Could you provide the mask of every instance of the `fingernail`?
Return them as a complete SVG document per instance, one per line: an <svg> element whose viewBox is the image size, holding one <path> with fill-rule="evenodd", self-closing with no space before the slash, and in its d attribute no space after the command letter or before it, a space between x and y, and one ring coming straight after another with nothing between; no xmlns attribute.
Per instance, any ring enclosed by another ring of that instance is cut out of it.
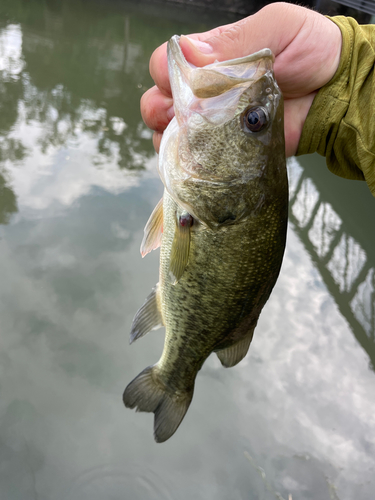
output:
<svg viewBox="0 0 375 500"><path fill-rule="evenodd" d="M196 39L194 39L188 36L183 36L186 38L201 52L205 54L211 54L213 51L213 47L209 44L205 42L200 41Z"/></svg>

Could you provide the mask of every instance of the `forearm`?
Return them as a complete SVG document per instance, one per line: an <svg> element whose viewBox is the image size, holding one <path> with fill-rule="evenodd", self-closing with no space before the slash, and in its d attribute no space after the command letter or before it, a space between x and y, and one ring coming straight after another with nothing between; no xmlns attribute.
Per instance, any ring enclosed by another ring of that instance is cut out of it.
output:
<svg viewBox="0 0 375 500"><path fill-rule="evenodd" d="M297 155L317 152L326 157L327 165L332 172L343 177L353 179L365 179L375 197L375 74L374 70L375 56L375 25L359 26L354 19L339 16L331 19L340 28L343 39L341 57L339 66L333 78L316 95L305 122L297 151Z"/></svg>

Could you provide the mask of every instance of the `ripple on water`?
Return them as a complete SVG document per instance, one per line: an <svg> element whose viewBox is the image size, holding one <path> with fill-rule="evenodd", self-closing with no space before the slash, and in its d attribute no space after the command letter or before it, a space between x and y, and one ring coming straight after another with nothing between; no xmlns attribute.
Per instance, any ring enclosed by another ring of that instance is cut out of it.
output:
<svg viewBox="0 0 375 500"><path fill-rule="evenodd" d="M164 480L149 467L139 464L126 465L122 468L108 464L103 464L84 471L74 479L58 498L62 500L102 500L105 498L113 500L123 500L127 498L134 500L161 500L174 500L168 490L171 486L168 487Z"/></svg>

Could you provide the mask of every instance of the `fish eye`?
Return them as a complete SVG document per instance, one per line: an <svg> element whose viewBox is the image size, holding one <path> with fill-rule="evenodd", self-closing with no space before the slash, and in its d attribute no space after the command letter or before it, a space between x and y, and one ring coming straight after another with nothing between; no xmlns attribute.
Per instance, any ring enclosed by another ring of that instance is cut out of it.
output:
<svg viewBox="0 0 375 500"><path fill-rule="evenodd" d="M242 113L241 119L242 125L245 130L253 132L258 132L262 130L267 126L268 122L268 115L265 109L261 107L257 106L258 107L253 107L247 108L243 114Z"/></svg>

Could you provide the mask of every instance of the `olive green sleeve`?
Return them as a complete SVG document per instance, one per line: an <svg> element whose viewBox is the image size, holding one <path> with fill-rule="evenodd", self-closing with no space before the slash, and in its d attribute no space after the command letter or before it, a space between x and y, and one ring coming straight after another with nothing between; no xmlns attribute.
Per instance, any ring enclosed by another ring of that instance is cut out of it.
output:
<svg viewBox="0 0 375 500"><path fill-rule="evenodd" d="M375 25L359 25L354 19L341 16L330 18L342 31L343 43L339 67L331 81L321 88L315 97L305 122L298 148L297 155L312 153L316 151L325 157L329 169L334 173L347 179L365 179L371 191L375 197L375 73L374 69L375 55Z"/></svg>

